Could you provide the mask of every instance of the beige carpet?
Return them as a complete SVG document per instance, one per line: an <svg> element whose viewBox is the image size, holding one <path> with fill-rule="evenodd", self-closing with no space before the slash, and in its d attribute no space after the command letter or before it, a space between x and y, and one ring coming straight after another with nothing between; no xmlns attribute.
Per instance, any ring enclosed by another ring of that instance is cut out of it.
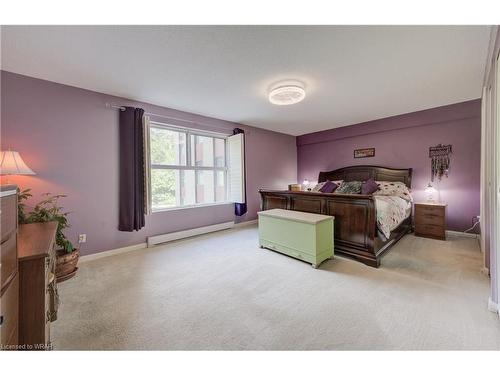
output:
<svg viewBox="0 0 500 375"><path fill-rule="evenodd" d="M383 259L381 268L375 269L341 257L326 262L317 271L307 264L271 251L257 248L257 228L253 226L211 234L152 248L83 263L76 277L60 285L61 305L59 319L52 327L53 340L56 349L128 349L132 350L201 349L243 350L248 349L304 350L317 349L339 350L346 349L500 349L500 323L498 317L487 310L489 279L480 273L481 255L475 239L453 237L445 242L406 235Z"/></svg>

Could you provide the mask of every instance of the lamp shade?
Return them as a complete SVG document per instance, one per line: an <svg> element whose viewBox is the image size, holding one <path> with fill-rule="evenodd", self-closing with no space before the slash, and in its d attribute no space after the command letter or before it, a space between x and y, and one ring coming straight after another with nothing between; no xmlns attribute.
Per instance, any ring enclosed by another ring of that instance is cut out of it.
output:
<svg viewBox="0 0 500 375"><path fill-rule="evenodd" d="M427 186L425 188L425 192L429 194L433 194L433 193L437 192L437 191L430 181Z"/></svg>
<svg viewBox="0 0 500 375"><path fill-rule="evenodd" d="M36 175L26 164L23 160L18 152L9 150L7 151L1 151L0 158L0 171L1 175Z"/></svg>
<svg viewBox="0 0 500 375"><path fill-rule="evenodd" d="M434 202L434 195L437 191L435 187L433 186L431 182L429 182L427 186L426 186L424 190L427 195L427 198L428 202Z"/></svg>

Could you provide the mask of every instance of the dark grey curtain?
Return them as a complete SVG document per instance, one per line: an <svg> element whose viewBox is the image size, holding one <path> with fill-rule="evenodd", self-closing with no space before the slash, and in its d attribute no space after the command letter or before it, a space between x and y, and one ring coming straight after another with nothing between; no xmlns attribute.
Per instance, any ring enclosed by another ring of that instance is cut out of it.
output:
<svg viewBox="0 0 500 375"><path fill-rule="evenodd" d="M127 231L140 230L145 224L145 178L143 118L144 110L140 108L126 107L125 111L120 111L119 117L120 163L119 216L119 231Z"/></svg>
<svg viewBox="0 0 500 375"><path fill-rule="evenodd" d="M247 204L245 203L235 203L235 215L238 216L243 216L247 211ZM244 134L244 130L243 130L239 128L235 128L233 131L233 135L239 134L242 133ZM245 153L241 156L243 157L245 161L244 166L245 164L245 169L243 172L245 176L245 183L246 181L246 164ZM247 202L246 193L246 186L245 189L245 202ZM246 151L246 147L244 147L245 152ZM245 142L245 137L243 139Z"/></svg>

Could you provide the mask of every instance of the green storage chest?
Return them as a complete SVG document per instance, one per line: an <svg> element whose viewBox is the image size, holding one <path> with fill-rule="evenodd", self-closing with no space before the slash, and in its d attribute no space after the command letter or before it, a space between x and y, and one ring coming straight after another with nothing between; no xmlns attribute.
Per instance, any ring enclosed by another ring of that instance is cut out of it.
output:
<svg viewBox="0 0 500 375"><path fill-rule="evenodd" d="M325 260L333 257L334 247L334 227L333 223L334 217L324 215L281 209L272 209L270 210L258 212L259 242L260 247L276 251L304 261L310 263L315 268Z"/></svg>

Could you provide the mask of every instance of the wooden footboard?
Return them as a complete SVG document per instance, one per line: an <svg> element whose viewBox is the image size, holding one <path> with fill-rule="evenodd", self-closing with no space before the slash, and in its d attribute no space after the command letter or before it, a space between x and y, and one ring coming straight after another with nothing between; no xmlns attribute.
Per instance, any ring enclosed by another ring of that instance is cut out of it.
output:
<svg viewBox="0 0 500 375"><path fill-rule="evenodd" d="M411 229L411 217L401 224L393 233L390 239L383 241L377 236L377 232L374 200L371 195L329 194L310 192L276 191L272 190L260 190L262 210L278 208L335 216L335 224L334 239L335 253L353 258L365 264L375 267L379 267L381 256L400 238Z"/></svg>

